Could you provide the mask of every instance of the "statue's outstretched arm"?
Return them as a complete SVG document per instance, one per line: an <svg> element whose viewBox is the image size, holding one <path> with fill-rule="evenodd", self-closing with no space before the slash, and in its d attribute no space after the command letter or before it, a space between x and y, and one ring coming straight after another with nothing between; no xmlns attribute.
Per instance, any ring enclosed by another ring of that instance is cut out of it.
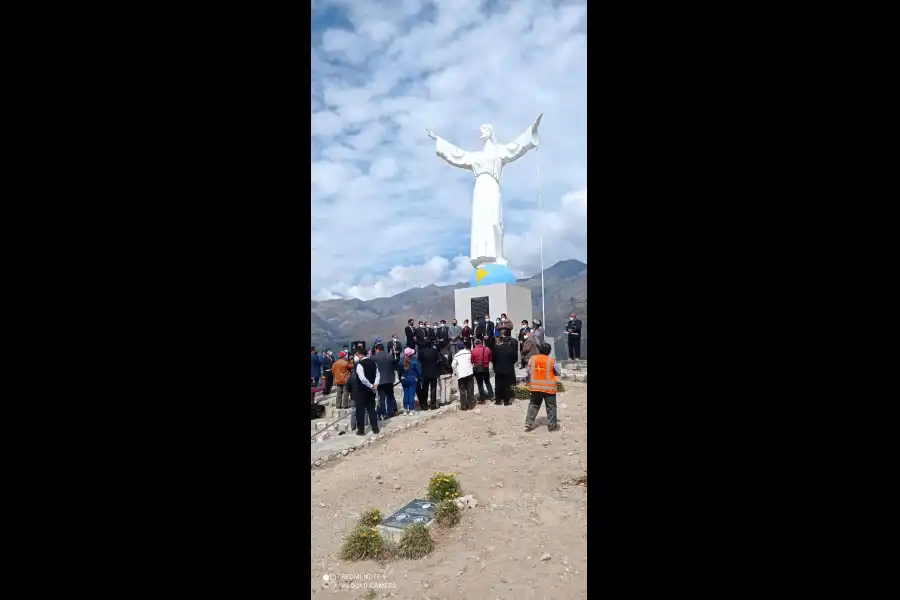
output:
<svg viewBox="0 0 900 600"><path fill-rule="evenodd" d="M451 165L459 168L468 169L472 168L474 158L471 153L464 151L443 139L435 135L430 129L426 129L428 136L436 141L436 154Z"/></svg>
<svg viewBox="0 0 900 600"><path fill-rule="evenodd" d="M538 129L542 119L542 112L533 123L520 135L513 142L500 146L501 152L501 157L504 163L512 162L520 158L531 149L539 146L539 136Z"/></svg>

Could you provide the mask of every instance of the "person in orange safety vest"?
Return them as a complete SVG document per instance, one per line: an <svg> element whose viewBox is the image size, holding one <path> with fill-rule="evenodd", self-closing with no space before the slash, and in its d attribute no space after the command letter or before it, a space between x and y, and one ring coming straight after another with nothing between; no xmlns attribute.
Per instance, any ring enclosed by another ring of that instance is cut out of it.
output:
<svg viewBox="0 0 900 600"><path fill-rule="evenodd" d="M534 423L542 403L545 402L548 421L547 427L549 431L558 430L556 393L557 393L557 377L561 374L554 358L550 357L551 347L548 343L542 343L539 347L540 354L531 357L528 366L528 386L531 393L531 398L526 417L525 430L531 431L535 430Z"/></svg>

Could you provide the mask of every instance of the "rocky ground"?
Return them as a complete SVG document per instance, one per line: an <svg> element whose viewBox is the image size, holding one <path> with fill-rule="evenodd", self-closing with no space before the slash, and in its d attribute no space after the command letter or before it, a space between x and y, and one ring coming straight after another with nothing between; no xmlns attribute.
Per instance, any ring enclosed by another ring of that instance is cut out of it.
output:
<svg viewBox="0 0 900 600"><path fill-rule="evenodd" d="M416 428L409 428L312 471L311 593L318 598L392 598L484 600L571 599L587 598L586 487L571 483L573 479L586 474L586 385L566 380L567 391L558 395L561 430L549 433L542 407L536 432L523 431L527 402L517 401L511 406L478 405L479 411L451 411ZM461 523L448 531L432 529L437 549L422 560L394 560L382 566L374 561L348 562L339 559L342 538L363 510L379 507L386 516L414 498L424 498L429 479L435 471L455 472L465 494L473 494L479 505L465 510ZM344 581L344 589L323 585L323 574ZM377 595L367 595L366 583Z"/></svg>

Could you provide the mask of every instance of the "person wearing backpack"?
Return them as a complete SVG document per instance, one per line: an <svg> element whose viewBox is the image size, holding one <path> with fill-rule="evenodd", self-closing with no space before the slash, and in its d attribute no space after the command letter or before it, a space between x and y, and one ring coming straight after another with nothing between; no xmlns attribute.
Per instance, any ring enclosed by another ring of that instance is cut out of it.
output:
<svg viewBox="0 0 900 600"><path fill-rule="evenodd" d="M478 403L483 404L489 399L494 398L494 393L490 379L490 367L492 360L492 354L489 348L486 347L481 339L474 338L474 348L471 352L471 358L475 380L478 387ZM485 385L487 388L487 395L485 395L484 389Z"/></svg>
<svg viewBox="0 0 900 600"><path fill-rule="evenodd" d="M421 378L421 366L415 353L415 350L407 347L404 351L404 357L399 366L400 372L399 372L401 384L403 389L403 408L406 415L413 415L417 414L415 410L415 394L418 380Z"/></svg>

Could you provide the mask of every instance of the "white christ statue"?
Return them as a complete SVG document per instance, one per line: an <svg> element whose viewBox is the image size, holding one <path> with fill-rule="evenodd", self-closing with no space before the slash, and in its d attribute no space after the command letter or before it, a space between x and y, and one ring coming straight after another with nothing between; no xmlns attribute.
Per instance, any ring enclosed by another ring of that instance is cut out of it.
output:
<svg viewBox="0 0 900 600"><path fill-rule="evenodd" d="M475 269L489 263L508 265L503 255L503 224L500 179L503 166L521 157L531 149L539 145L538 129L542 117L541 113L532 125L512 142L507 144L500 144L495 141L492 126L487 124L480 126L480 137L484 144L484 150L469 152L460 149L426 129L429 136L436 141L436 154L451 165L472 171L475 178L472 207L470 258Z"/></svg>

